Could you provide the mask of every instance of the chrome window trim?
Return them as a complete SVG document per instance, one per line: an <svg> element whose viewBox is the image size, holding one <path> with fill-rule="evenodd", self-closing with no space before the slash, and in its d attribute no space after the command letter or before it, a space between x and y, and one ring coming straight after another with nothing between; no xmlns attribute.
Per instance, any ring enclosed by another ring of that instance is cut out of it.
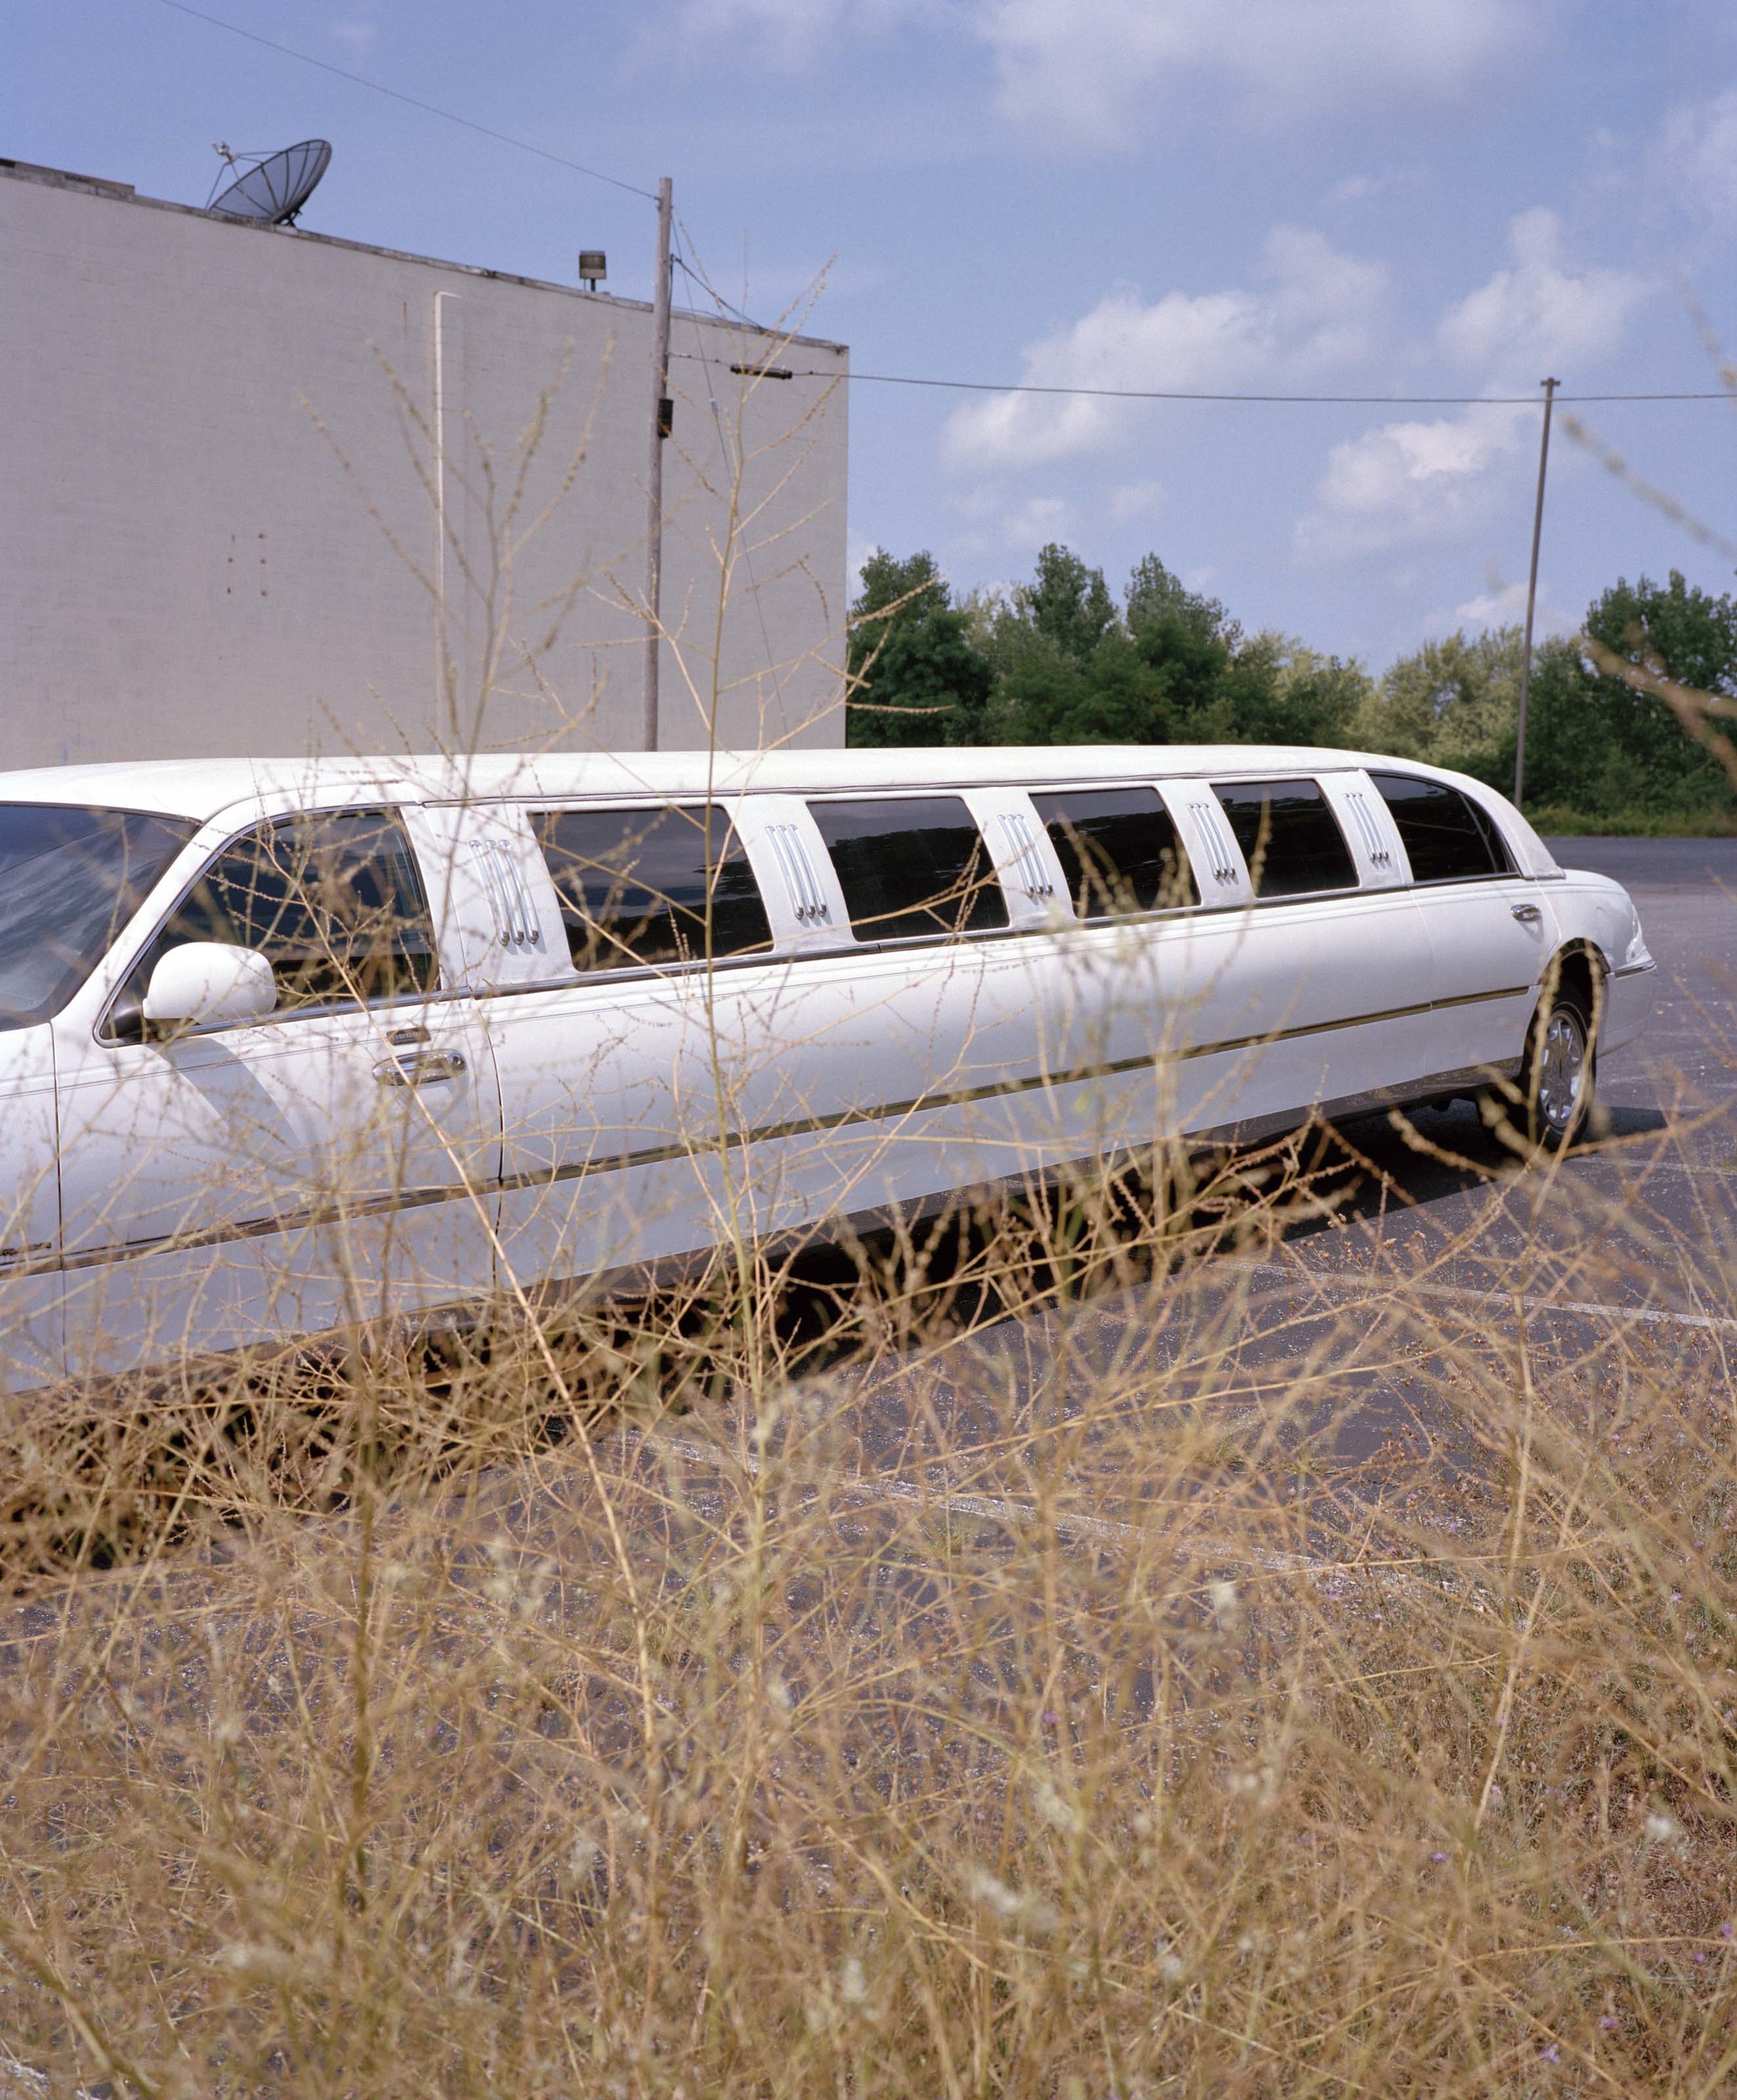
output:
<svg viewBox="0 0 1737 2100"><path fill-rule="evenodd" d="M1098 919L1056 916L1048 922L863 942L829 925L833 939L826 944L783 945L756 953L584 973L522 982L475 987L467 995L482 999L608 985L689 977L706 972L831 960L841 957L939 950L1015 939L1048 940L1077 931L1113 932L1119 928L1153 925L1200 916L1215 916L1257 910L1280 910L1303 904L1352 898L1370 901L1407 894L1400 885L1366 889L1343 888L1263 899L1242 898L1162 907Z"/></svg>
<svg viewBox="0 0 1737 2100"><path fill-rule="evenodd" d="M751 968L783 967L816 955L849 952L841 949L772 948L747 953L659 964L637 964L617 968L582 972L571 969L566 976L475 986L462 995L479 1001L592 988L602 990L626 984L638 984Z"/></svg>
<svg viewBox="0 0 1737 2100"><path fill-rule="evenodd" d="M523 949L537 946L540 935L540 923L522 880L515 858L502 840L473 834L470 840L474 862L478 871L493 917L500 944L504 947Z"/></svg>
<svg viewBox="0 0 1737 2100"><path fill-rule="evenodd" d="M1394 866L1393 854L1381 833L1364 791L1358 787L1346 790L1345 801L1351 808L1364 844L1367 858L1372 868L1391 870Z"/></svg>
<svg viewBox="0 0 1737 2100"><path fill-rule="evenodd" d="M1523 871L1514 870L1497 872L1494 871L1477 875L1453 876L1419 880L1413 877L1407 886L1416 890L1485 883L1554 879L1548 876L1535 876Z"/></svg>
<svg viewBox="0 0 1737 2100"><path fill-rule="evenodd" d="M1003 812L998 818L1021 888L1029 901L1036 902L1055 896L1055 886L1046 873L1029 818L1024 812Z"/></svg>
<svg viewBox="0 0 1737 2100"><path fill-rule="evenodd" d="M96 1038L104 1049L161 1048L190 1040L238 1032L253 1032L272 1026L313 1020L390 1012L406 1008L448 1004L474 999L482 995L470 987L459 986L363 1003L348 1000L291 1007L245 1020L196 1024L177 1030L171 1039L150 1039L143 1043L106 1035ZM111 1008L118 990L109 1001Z"/></svg>
<svg viewBox="0 0 1737 2100"><path fill-rule="evenodd" d="M800 826L787 821L774 821L763 825L763 832L783 878L792 916L801 928L831 924L830 906L822 890Z"/></svg>
<svg viewBox="0 0 1737 2100"><path fill-rule="evenodd" d="M1210 782L1195 783L1197 791L1183 798L1206 858L1203 865L1219 885L1237 884L1243 865L1241 852ZM1199 887L1199 868L1190 868Z"/></svg>

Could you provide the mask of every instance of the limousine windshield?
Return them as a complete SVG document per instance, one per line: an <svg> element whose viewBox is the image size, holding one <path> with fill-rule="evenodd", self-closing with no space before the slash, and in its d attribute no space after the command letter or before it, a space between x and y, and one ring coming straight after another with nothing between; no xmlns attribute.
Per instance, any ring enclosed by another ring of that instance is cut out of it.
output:
<svg viewBox="0 0 1737 2100"><path fill-rule="evenodd" d="M74 806L0 805L0 1030L18 1030L51 1018L74 995L196 827L190 823L152 814Z"/></svg>

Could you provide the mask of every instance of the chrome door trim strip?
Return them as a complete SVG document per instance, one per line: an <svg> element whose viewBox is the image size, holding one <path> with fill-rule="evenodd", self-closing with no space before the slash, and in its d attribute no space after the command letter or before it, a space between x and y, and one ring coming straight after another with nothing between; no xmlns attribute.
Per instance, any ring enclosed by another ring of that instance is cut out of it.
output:
<svg viewBox="0 0 1737 2100"><path fill-rule="evenodd" d="M1197 1045L1170 1054L1145 1052L1053 1073L1031 1074L915 1096L903 1101L847 1108L823 1115L641 1149L611 1158L592 1157L483 1180L420 1187L262 1216L205 1229L7 1264L0 1257L0 1277L71 1273L170 1251L196 1249L336 1224L348 1224L389 1213L456 1201L476 1200L707 1154L834 1130L1122 1075L1144 1067L1190 1061L1492 1000L1531 995L1532 986L1521 986ZM1404 1081L1371 1098L1372 1105L1435 1093L1453 1083L1470 1084L1482 1067ZM1338 1102L1281 1114L1293 1121L1299 1114L1354 1112ZM1215 1132L1184 1133L1180 1136L1225 1142Z"/></svg>

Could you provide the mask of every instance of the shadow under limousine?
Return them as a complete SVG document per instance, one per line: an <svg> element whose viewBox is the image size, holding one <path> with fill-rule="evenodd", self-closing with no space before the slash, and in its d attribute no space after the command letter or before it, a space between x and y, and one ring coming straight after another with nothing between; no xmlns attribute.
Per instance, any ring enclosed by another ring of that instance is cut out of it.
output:
<svg viewBox="0 0 1737 2100"><path fill-rule="evenodd" d="M1465 1268L1466 1206L1476 1205L1479 1259L1547 1233L1563 1163L1527 1158L1471 1104L1308 1127L1259 1145L1167 1155L1157 1173L1139 1163L978 1198L939 1212L755 1251L750 1288L774 1381L828 1393L862 1468L877 1475L994 1446L1047 1410L1066 1417L1068 1378L1118 1380L1133 1410L1157 1381L1200 1417L1235 1429L1253 1388L1287 1385L1285 1472L1305 1446L1353 1492L1396 1436L1416 1437L1419 1422L1384 1376L1358 1368L1341 1310L1248 1304L1250 1269L1306 1271L1374 1250L1392 1279ZM742 1410L741 1268L722 1258L655 1287L592 1293L470 1321L182 1365L170 1379L122 1379L52 1396L42 1418L65 1462L54 1480L20 1476L0 1514L0 1563L22 1574L53 1566L112 1564L187 1535L193 1517L255 1507L259 1494L317 1515L350 1507L360 1466L377 1485L471 1467L492 1441L502 1458L622 1427L641 1431L681 1414L718 1436ZM1659 1110L1620 1107L1566 1160L1617 1159L1670 1127ZM1240 1331L1188 1374L1186 1335L1232 1316ZM1216 1426L1201 1444L1205 1471L1246 1469L1247 1458ZM1331 1390L1301 1401L1330 1330Z"/></svg>

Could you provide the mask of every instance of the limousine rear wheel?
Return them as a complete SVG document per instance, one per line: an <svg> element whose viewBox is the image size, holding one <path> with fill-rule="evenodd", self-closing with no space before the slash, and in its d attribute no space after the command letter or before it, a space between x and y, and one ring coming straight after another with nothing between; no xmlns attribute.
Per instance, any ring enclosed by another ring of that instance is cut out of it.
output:
<svg viewBox="0 0 1737 2100"><path fill-rule="evenodd" d="M1563 986L1541 1004L1534 1019L1525 1057L1523 1101L1528 1137L1532 1143L1553 1151L1564 1148L1585 1128L1590 1110L1594 1083L1595 1046L1592 1017L1577 986Z"/></svg>

